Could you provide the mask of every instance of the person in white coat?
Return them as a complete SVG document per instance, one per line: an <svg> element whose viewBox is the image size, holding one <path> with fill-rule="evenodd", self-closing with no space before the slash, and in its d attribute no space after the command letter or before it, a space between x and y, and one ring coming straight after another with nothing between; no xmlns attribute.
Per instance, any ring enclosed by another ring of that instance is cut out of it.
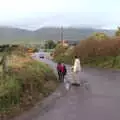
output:
<svg viewBox="0 0 120 120"><path fill-rule="evenodd" d="M80 85L80 75L81 69L80 60L76 55L75 58L73 67L73 71L74 77L73 75L74 78L73 79L74 83L72 84L76 85Z"/></svg>

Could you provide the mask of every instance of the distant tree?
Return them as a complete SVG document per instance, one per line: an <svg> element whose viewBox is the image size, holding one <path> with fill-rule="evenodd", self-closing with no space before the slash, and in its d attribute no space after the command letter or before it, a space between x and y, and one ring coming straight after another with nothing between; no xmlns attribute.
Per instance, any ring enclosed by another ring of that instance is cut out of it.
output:
<svg viewBox="0 0 120 120"><path fill-rule="evenodd" d="M54 56L56 57L57 56L65 53L65 52L68 48L69 47L65 47L60 44L58 44L55 48Z"/></svg>
<svg viewBox="0 0 120 120"><path fill-rule="evenodd" d="M34 48L33 52L39 52L39 49L38 48Z"/></svg>
<svg viewBox="0 0 120 120"><path fill-rule="evenodd" d="M118 29L115 34L116 36L120 36L120 27L118 27Z"/></svg>
<svg viewBox="0 0 120 120"><path fill-rule="evenodd" d="M54 49L56 46L55 42L52 40L48 40L47 42L46 40L45 47L47 49Z"/></svg>
<svg viewBox="0 0 120 120"><path fill-rule="evenodd" d="M104 40L105 40L109 38L105 33L103 33L97 32L99 33L94 33L91 37L95 40L101 40L99 41Z"/></svg>

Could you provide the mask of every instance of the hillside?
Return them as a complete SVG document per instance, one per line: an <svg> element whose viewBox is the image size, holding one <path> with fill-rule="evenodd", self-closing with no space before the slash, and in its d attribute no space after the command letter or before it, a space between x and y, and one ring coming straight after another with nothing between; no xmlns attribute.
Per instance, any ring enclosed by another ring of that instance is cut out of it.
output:
<svg viewBox="0 0 120 120"><path fill-rule="evenodd" d="M110 35L114 35L114 31L110 30L93 29L91 28L64 28L64 39L67 40L77 40L84 39L92 34L92 33L97 32L104 32L109 35L112 36ZM34 36L38 36L36 37L44 39L46 40L47 39L60 40L60 28L42 28L36 31L35 32L36 35Z"/></svg>
<svg viewBox="0 0 120 120"><path fill-rule="evenodd" d="M0 41L1 45L3 43L10 43L14 41L17 41L25 39L27 40L29 38L33 36L33 33L30 31L17 28L10 28L4 27L0 27Z"/></svg>
<svg viewBox="0 0 120 120"><path fill-rule="evenodd" d="M38 42L42 40L51 40L49 39L56 40L60 40L60 28L50 27L42 28L35 31L30 31L17 28L10 28L4 27L0 27L0 41L1 45L3 43L20 42L22 41L26 42L30 41L34 42ZM79 40L84 39L90 35L95 32L104 32L109 35L114 35L114 31L112 30L92 29L94 28L64 28L64 39L67 40Z"/></svg>

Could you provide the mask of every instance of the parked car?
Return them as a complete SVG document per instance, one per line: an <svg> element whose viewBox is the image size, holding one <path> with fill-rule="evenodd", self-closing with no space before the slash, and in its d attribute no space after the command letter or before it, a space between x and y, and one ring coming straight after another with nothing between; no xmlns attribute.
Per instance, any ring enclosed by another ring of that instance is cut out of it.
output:
<svg viewBox="0 0 120 120"><path fill-rule="evenodd" d="M40 58L44 59L44 54L40 54L39 56Z"/></svg>

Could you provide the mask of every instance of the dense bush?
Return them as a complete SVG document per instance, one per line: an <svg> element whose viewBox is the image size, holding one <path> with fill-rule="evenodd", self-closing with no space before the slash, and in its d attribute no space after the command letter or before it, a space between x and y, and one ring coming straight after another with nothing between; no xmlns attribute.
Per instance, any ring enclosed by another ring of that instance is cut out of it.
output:
<svg viewBox="0 0 120 120"><path fill-rule="evenodd" d="M75 55L76 53L79 57L80 55L81 60L84 62L85 62L90 58L98 57L99 55L99 59L101 57L111 56L114 57L119 56L120 52L120 39L118 38L110 38L112 39L108 39L106 40L100 41L89 39L82 41L81 41L79 45L75 47Z"/></svg>

